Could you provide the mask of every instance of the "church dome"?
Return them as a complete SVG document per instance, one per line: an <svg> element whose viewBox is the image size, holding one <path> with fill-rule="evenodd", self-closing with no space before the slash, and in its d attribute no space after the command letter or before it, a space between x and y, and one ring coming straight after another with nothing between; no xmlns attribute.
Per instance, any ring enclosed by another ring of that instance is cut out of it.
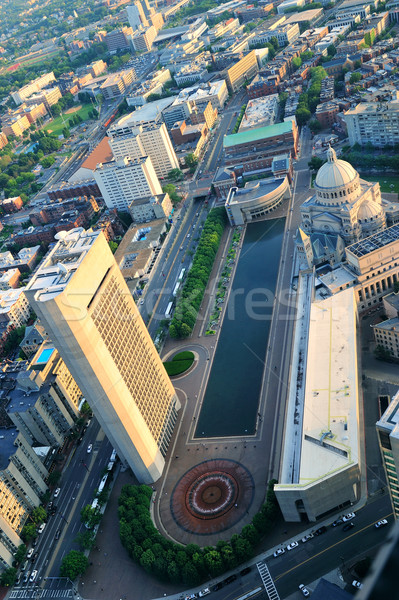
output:
<svg viewBox="0 0 399 600"><path fill-rule="evenodd" d="M330 147L327 152L327 161L318 171L315 182L315 187L321 189L330 190L340 188L349 185L355 181L359 176L357 172L348 162L338 159L337 158L335 150Z"/></svg>
<svg viewBox="0 0 399 600"><path fill-rule="evenodd" d="M364 222L371 221L380 217L381 217L383 211L381 206L371 201L366 201L361 204L357 214L357 218L360 222Z"/></svg>

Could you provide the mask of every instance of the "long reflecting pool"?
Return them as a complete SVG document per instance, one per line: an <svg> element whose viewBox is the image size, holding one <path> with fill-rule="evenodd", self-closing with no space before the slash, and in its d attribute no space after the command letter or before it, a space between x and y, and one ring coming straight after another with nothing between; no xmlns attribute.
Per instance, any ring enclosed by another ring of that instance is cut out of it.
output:
<svg viewBox="0 0 399 600"><path fill-rule="evenodd" d="M253 434L255 429L261 383L268 340L284 230L284 218L248 224L228 303L217 348L196 429L196 437L242 436Z"/></svg>

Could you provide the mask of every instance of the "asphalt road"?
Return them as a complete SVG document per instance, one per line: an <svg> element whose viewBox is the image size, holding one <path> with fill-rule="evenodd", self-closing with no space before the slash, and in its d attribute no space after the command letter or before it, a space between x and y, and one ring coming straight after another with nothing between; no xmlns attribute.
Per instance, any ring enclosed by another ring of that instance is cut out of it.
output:
<svg viewBox="0 0 399 600"><path fill-rule="evenodd" d="M61 563L64 556L72 549L79 549L75 541L78 533L86 530L80 519L80 512L83 507L93 502L95 490L98 486L105 468L112 452L112 447L109 441L100 434L100 440L96 441L100 431L100 426L94 417L82 441L73 451L68 467L64 472L59 485L61 489L58 498L52 499L57 508L56 515L48 517L47 524L42 534L38 535L38 542L34 550L39 554L33 564L31 559L25 572L34 570L38 571L35 583L21 584L13 589L17 592L23 590L25 595L12 597L36 598L37 589L45 587L51 589L54 584L53 577L58 580ZM60 540L55 540L56 530L61 530ZM86 452L89 444L94 445L91 453Z"/></svg>

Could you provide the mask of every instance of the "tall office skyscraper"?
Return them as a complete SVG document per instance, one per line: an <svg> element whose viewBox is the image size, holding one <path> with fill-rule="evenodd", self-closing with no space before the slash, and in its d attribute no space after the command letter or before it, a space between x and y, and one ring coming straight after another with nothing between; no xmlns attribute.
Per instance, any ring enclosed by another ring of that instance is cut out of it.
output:
<svg viewBox="0 0 399 600"><path fill-rule="evenodd" d="M165 123L156 123L137 127L132 127L130 133L126 133L126 126L119 130L116 126L108 131L109 143L115 159L120 160L127 156L134 158L138 158L144 156L149 156L153 165L156 175L163 178L167 176L172 169L179 168L179 162L174 149L168 132Z"/></svg>
<svg viewBox="0 0 399 600"><path fill-rule="evenodd" d="M78 229L58 234L59 241L42 263L25 290L32 307L38 315L105 432L121 458L129 465L140 482L151 483L160 478L164 465L164 459L176 419L180 403L127 286L102 233Z"/></svg>

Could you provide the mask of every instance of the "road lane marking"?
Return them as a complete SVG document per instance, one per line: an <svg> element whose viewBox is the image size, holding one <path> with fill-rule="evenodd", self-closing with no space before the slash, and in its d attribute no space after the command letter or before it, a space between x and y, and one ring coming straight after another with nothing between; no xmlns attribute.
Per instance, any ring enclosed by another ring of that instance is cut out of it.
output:
<svg viewBox="0 0 399 600"><path fill-rule="evenodd" d="M274 578L276 581L300 567L314 559L322 555L326 552L340 545L356 535L357 535L371 527L375 527L376 520L375 522L366 526L354 533L349 535L332 545L324 549L318 553L301 562L285 572L278 575ZM392 511L386 516L379 519L386 518L393 515Z"/></svg>

